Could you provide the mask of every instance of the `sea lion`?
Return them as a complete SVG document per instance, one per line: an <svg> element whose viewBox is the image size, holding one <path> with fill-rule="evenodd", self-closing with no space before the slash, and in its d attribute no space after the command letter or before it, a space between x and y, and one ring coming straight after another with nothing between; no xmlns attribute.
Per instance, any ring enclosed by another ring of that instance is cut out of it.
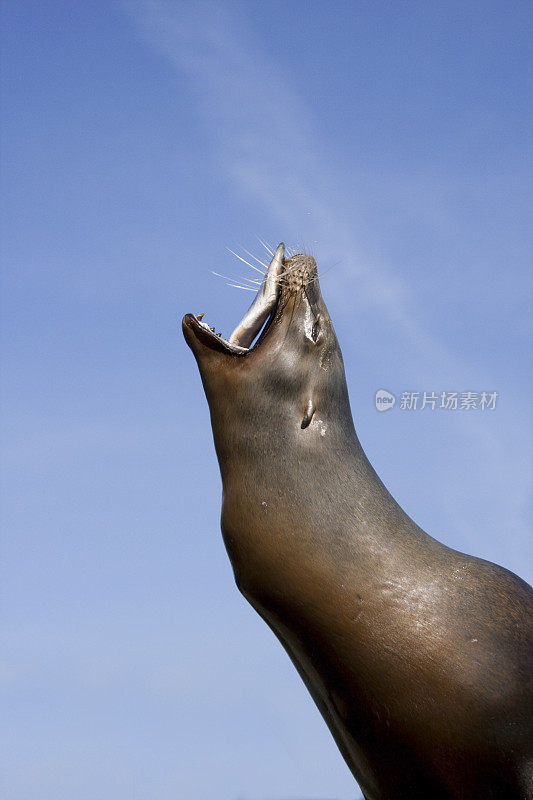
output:
<svg viewBox="0 0 533 800"><path fill-rule="evenodd" d="M319 287L315 260L304 253L287 259L280 244L253 306L227 342L189 313L183 320L183 333L196 358L207 398L223 485L222 530L238 588L279 638L313 697L367 800L504 800L533 798L532 588L501 566L450 549L421 530L394 501L366 458L354 429L340 347ZM268 321L255 346L250 346L268 315Z"/></svg>

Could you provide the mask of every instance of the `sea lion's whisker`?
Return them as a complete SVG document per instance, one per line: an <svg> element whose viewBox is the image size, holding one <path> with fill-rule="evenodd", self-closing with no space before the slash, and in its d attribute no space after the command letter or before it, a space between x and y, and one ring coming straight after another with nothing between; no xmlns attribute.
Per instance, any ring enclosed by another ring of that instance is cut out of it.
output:
<svg viewBox="0 0 533 800"><path fill-rule="evenodd" d="M236 288L253 292L255 295L256 291L253 287L244 286L232 283L227 283L227 285L233 287L231 288Z"/></svg>
<svg viewBox="0 0 533 800"><path fill-rule="evenodd" d="M263 275L263 272L246 260L229 248L226 248L226 249L244 263L256 271Z"/></svg>
<svg viewBox="0 0 533 800"><path fill-rule="evenodd" d="M272 251L270 247L258 236L257 237L259 241L265 248L269 254L273 257L274 257L274 251Z"/></svg>
<svg viewBox="0 0 533 800"><path fill-rule="evenodd" d="M290 275L296 272L301 269L301 264L298 264L298 263L288 268L285 268L283 272L280 276L280 279L283 279L285 276Z"/></svg>
<svg viewBox="0 0 533 800"><path fill-rule="evenodd" d="M307 281L306 281L304 285L306 286L313 282L318 281L319 277L321 278L330 271L341 262L337 262L331 266L327 269L321 272L320 276L318 274L313 278L312 278Z"/></svg>
<svg viewBox="0 0 533 800"><path fill-rule="evenodd" d="M211 269L212 274L218 277L220 277L226 280L229 280L233 282L238 281L245 281L252 284L258 286L262 285L263 281L259 281L254 279L248 278L243 276L243 277L236 278L219 273Z"/></svg>
<svg viewBox="0 0 533 800"><path fill-rule="evenodd" d="M262 261L245 248L241 246L244 252L260 264L266 269L264 270L268 270L268 264ZM252 267L255 269L259 272L261 273L263 272L256 267Z"/></svg>

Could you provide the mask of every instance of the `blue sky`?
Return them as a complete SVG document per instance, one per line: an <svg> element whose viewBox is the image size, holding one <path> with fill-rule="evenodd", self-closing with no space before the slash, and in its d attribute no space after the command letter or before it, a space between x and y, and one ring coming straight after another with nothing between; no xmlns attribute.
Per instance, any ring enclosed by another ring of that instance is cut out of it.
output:
<svg viewBox="0 0 533 800"><path fill-rule="evenodd" d="M453 547L499 562L531 581L531 324L531 5L524 2L337 2L194 2L7 2L3 12L2 336L3 554L4 657L0 672L5 700L4 786L8 800L93 799L355 800L359 792L282 647L237 592L219 532L220 483L206 405L194 359L182 340L178 321L185 312L201 313L227 336L251 299L211 274L251 275L225 248L265 253L256 237L310 249L324 274L321 286L343 349L356 429L372 464L401 505L425 530ZM375 411L374 394L380 387L392 391L498 391L495 411Z"/></svg>

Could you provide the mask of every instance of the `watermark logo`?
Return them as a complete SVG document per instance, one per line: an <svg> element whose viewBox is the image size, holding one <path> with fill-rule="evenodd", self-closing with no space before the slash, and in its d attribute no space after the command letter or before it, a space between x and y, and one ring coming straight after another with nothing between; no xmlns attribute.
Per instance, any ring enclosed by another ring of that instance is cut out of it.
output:
<svg viewBox="0 0 533 800"><path fill-rule="evenodd" d="M393 408L396 401L396 397L391 393L383 389L381 389L376 392L375 397L375 405L377 410L381 412L389 410Z"/></svg>
<svg viewBox="0 0 533 800"><path fill-rule="evenodd" d="M495 411L499 397L499 392L475 391L446 391L432 392L424 391L401 391L398 408L403 411L443 410L447 411L458 410L463 412L482 411ZM384 389L380 389L375 394L375 406L378 411L386 411L394 407L396 400L395 395Z"/></svg>

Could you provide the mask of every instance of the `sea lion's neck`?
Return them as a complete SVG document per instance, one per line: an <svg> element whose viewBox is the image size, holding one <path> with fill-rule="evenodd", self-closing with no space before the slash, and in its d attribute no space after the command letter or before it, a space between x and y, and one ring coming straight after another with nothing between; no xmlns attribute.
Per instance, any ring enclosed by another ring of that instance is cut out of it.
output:
<svg viewBox="0 0 533 800"><path fill-rule="evenodd" d="M276 579L290 581L290 570L298 569L301 575L308 565L310 572L320 567L326 585L329 572L340 576L344 570L351 573L350 581L391 574L401 552L415 542L430 538L420 530L395 501L374 471L357 438L350 415L342 424L320 417L314 419L308 430L280 429L273 436L272 431L256 430L233 436L231 441L216 439L224 491L222 522L226 543L237 574L241 572L276 575ZM286 562L287 576L280 568L280 562Z"/></svg>

